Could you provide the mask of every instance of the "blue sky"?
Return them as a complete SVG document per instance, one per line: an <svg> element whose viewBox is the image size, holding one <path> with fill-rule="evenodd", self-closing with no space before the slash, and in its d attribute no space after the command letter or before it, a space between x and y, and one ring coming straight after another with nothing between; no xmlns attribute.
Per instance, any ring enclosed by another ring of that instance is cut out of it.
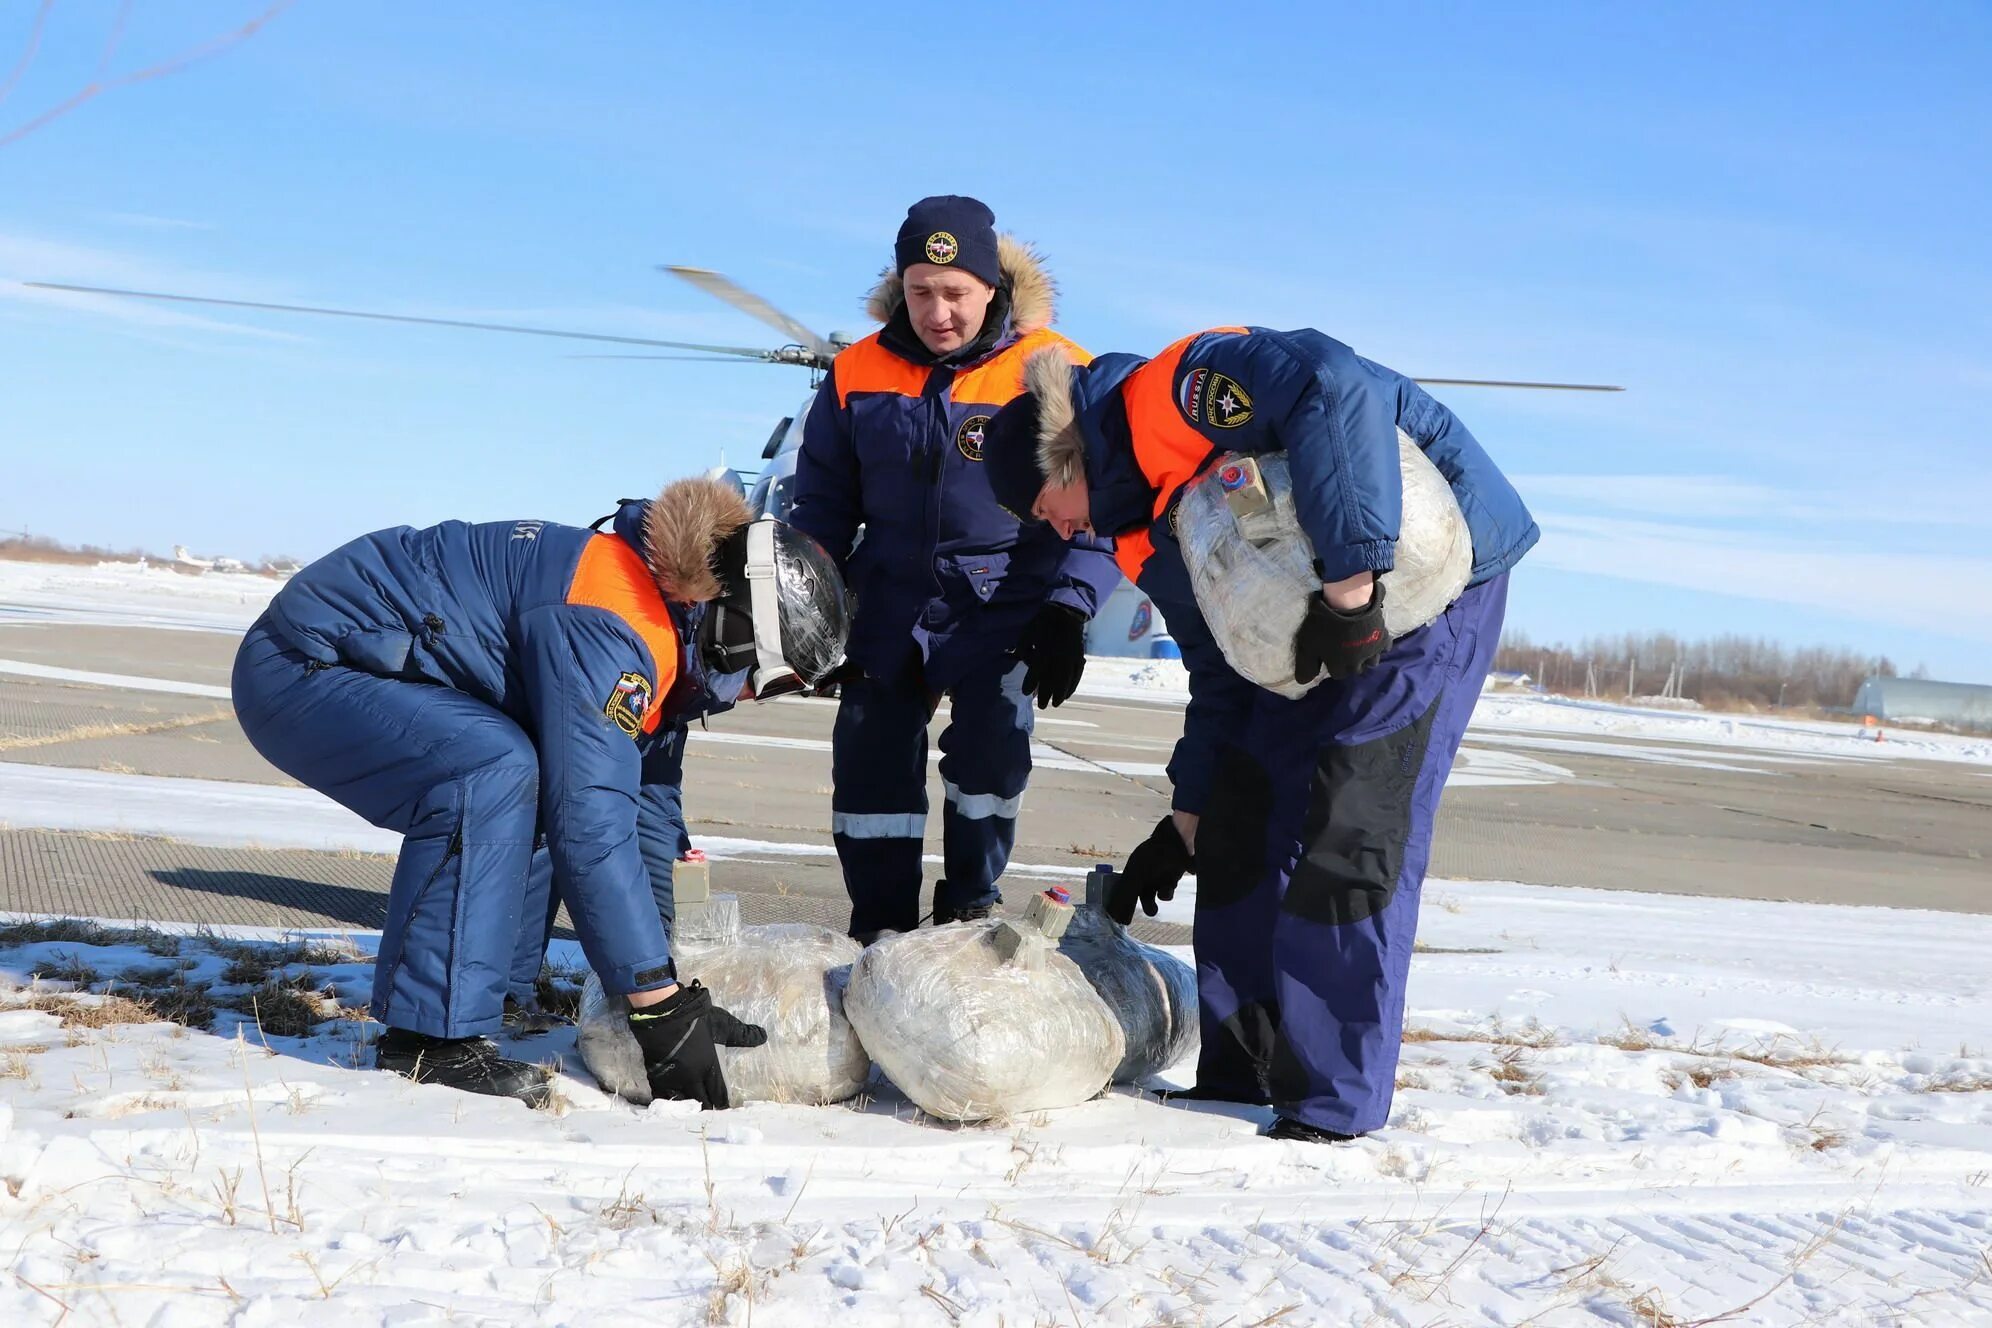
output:
<svg viewBox="0 0 1992 1328"><path fill-rule="evenodd" d="M1513 582L1510 624L1547 638L1644 628L1762 634L1927 662L1937 676L1992 682L1992 461L1982 440L1992 396L1992 14L1984 5L874 6L300 1L250 40L171 76L114 88L0 149L0 526L101 544L308 556L382 524L529 516L581 522L719 456L745 463L808 389L800 369L576 360L560 342L78 301L18 289L35 278L521 321L678 339L765 345L772 334L650 266L670 261L719 268L820 328L866 328L859 306L907 203L927 192L974 192L1047 253L1064 289L1062 326L1091 349L1147 351L1215 322L1317 326L1407 373L1624 382L1623 397L1442 391L1524 490L1546 533ZM117 0L60 0L17 80L40 0L0 0L0 138L92 82L166 58L257 15L263 3L135 1L107 62Z"/></svg>

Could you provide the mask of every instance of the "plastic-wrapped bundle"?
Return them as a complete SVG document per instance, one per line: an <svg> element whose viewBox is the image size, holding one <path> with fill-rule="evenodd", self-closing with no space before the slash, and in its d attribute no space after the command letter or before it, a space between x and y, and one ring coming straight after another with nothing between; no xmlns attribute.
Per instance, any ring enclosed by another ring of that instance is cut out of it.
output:
<svg viewBox="0 0 1992 1328"><path fill-rule="evenodd" d="M718 1048L733 1104L756 1101L825 1104L855 1096L869 1076L871 1062L843 1010L844 988L861 948L854 940L809 923L738 927L737 939L714 945L690 944L680 937L676 958L682 973L710 987L716 1003L743 1020L765 1026L769 1036L762 1048ZM605 1090L642 1105L651 1098L640 1051L626 1023L627 1000L608 996L592 974L584 984L578 1040L580 1056ZM711 903L730 902L730 896L715 896Z"/></svg>
<svg viewBox="0 0 1992 1328"><path fill-rule="evenodd" d="M1111 1077L1114 1083L1136 1084L1195 1055L1200 1044L1198 993L1195 971L1175 957L1136 941L1103 910L1112 868L1096 868L1087 880L1085 904L1078 908L1058 946L1060 953L1072 959L1119 1022L1126 1049Z"/></svg>
<svg viewBox="0 0 1992 1328"><path fill-rule="evenodd" d="M1008 920L988 919L888 937L867 948L853 967L844 1007L865 1046L893 1083L926 1113L943 1119L971 1121L1075 1105L1101 1093L1124 1056L1125 1042L1119 1023L1074 962L1059 953L1048 938Z"/></svg>
<svg viewBox="0 0 1992 1328"><path fill-rule="evenodd" d="M1303 686L1294 680L1294 638L1304 617L1308 599L1321 591L1311 544L1297 521L1287 455L1277 452L1253 456L1271 504L1243 517L1232 510L1226 482L1247 459L1229 453L1184 490L1177 531L1197 601L1227 661L1242 677L1288 697L1300 697L1323 679ZM1383 575L1385 627L1397 638L1436 619L1465 587L1472 565L1471 535L1448 482L1406 433L1398 430L1403 502L1393 570Z"/></svg>

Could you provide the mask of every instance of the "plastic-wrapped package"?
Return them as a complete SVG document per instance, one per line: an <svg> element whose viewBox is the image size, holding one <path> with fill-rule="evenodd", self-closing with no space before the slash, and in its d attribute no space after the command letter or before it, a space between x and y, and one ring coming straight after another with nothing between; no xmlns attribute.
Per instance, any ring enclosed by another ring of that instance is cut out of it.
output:
<svg viewBox="0 0 1992 1328"><path fill-rule="evenodd" d="M1134 940L1125 928L1105 913L1106 894L1112 879L1112 868L1099 866L1087 878L1085 899L1057 946L1060 953L1073 960L1118 1021L1125 1041L1124 1055L1112 1074L1112 1082L1133 1085L1195 1056L1200 1044L1198 992L1195 970L1173 956Z"/></svg>
<svg viewBox="0 0 1992 1328"><path fill-rule="evenodd" d="M680 931L675 939L679 972L708 986L716 1003L743 1020L762 1025L770 1035L762 1048L718 1048L732 1103L765 1101L827 1105L856 1095L869 1077L871 1062L843 1010L844 988L861 947L846 936L807 923L738 927L734 908L736 935L717 944L694 944ZM641 1105L651 1097L639 1049L626 1021L627 1000L608 996L592 973L583 987L578 1043L583 1061L605 1090ZM733 904L731 895L712 898L712 905Z"/></svg>
<svg viewBox="0 0 1992 1328"><path fill-rule="evenodd" d="M1179 508L1178 535L1198 604L1227 660L1242 677L1285 696L1298 698L1324 679L1303 686L1294 680L1294 638L1304 617L1308 599L1321 591L1311 544L1297 521L1287 455L1277 452L1248 457L1228 453L1185 489ZM1448 482L1405 432L1398 430L1403 504L1393 570L1383 575L1385 627L1397 638L1436 619L1465 587L1472 565L1471 535ZM1239 474L1256 463L1266 500L1239 502Z"/></svg>
<svg viewBox="0 0 1992 1328"><path fill-rule="evenodd" d="M894 1084L925 1112L944 1120L973 1121L1074 1105L1100 1094L1125 1056L1121 1026L1077 966L1039 932L1007 919L987 919L887 937L867 948L853 967L844 1007L863 1044Z"/></svg>

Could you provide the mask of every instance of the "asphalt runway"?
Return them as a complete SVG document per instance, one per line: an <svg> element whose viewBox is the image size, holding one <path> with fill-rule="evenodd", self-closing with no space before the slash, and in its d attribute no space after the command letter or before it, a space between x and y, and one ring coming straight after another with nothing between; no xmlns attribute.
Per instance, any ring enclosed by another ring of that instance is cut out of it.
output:
<svg viewBox="0 0 1992 1328"><path fill-rule="evenodd" d="M1445 798L1431 870L1435 876L1692 894L1992 912L1992 772L1973 766L1522 731L1471 731ZM224 697L235 638L219 632L0 620L0 771L36 766L267 785L287 783L249 748ZM235 925L379 927L392 860L372 852L205 846L162 836L54 830L12 820L0 795L0 910ZM686 802L694 834L760 842L715 865L715 888L740 894L748 921L808 920L842 928L847 908L829 837L829 741L835 703L813 700L742 707L694 734L687 761ZM1124 858L1168 806L1163 767L1183 716L1178 704L1082 697L1043 717L1014 860L1031 868L1071 869ZM1187 928L1140 921L1136 934L1165 944L1187 941ZM1051 877L1040 869L1007 890L1013 906ZM934 777L928 853L939 854L939 777ZM172 690L139 690L133 679L156 679Z"/></svg>

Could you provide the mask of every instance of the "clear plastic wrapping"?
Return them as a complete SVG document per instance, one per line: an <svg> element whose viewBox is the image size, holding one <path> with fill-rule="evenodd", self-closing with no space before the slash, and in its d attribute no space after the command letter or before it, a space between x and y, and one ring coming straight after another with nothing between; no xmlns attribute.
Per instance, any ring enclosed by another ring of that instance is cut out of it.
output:
<svg viewBox="0 0 1992 1328"><path fill-rule="evenodd" d="M1059 951L1074 962L1115 1017L1124 1035L1124 1054L1111 1076L1114 1083L1137 1084L1196 1055L1200 1044L1198 990L1194 969L1173 956L1136 941L1104 911L1106 887L1112 876L1097 870L1088 878L1086 897L1059 943Z"/></svg>
<svg viewBox="0 0 1992 1328"><path fill-rule="evenodd" d="M1322 680L1302 686L1294 680L1294 640L1310 597L1321 590L1312 548L1296 517L1288 457L1277 451L1254 456L1271 504L1242 518L1233 512L1222 480L1227 465L1242 459L1228 453L1185 489L1179 510L1178 535L1196 599L1227 661L1242 677L1287 697L1300 697ZM1403 494L1402 516L1393 570L1384 575L1384 619L1390 634L1398 638L1436 619L1465 587L1472 565L1471 536L1449 483L1407 434L1397 431Z"/></svg>
<svg viewBox="0 0 1992 1328"><path fill-rule="evenodd" d="M854 940L810 923L737 927L736 938L707 946L678 936L677 962L682 975L705 983L717 1004L746 1022L763 1025L769 1036L762 1048L718 1048L732 1103L765 1101L827 1105L856 1095L869 1076L871 1062L844 1011L844 988L861 948ZM583 986L578 1043L581 1058L605 1090L634 1102L646 1104L651 1098L639 1048L626 1025L627 1000L608 996L592 973ZM712 903L731 902L730 896L716 896Z"/></svg>
<svg viewBox="0 0 1992 1328"><path fill-rule="evenodd" d="M926 1113L943 1119L973 1121L1075 1105L1103 1092L1126 1053L1120 1023L1077 966L1040 934L1020 931L1016 923L991 919L887 937L866 949L853 967L844 1007L863 1044L893 1083ZM1014 948L1007 959L998 945L999 935Z"/></svg>

